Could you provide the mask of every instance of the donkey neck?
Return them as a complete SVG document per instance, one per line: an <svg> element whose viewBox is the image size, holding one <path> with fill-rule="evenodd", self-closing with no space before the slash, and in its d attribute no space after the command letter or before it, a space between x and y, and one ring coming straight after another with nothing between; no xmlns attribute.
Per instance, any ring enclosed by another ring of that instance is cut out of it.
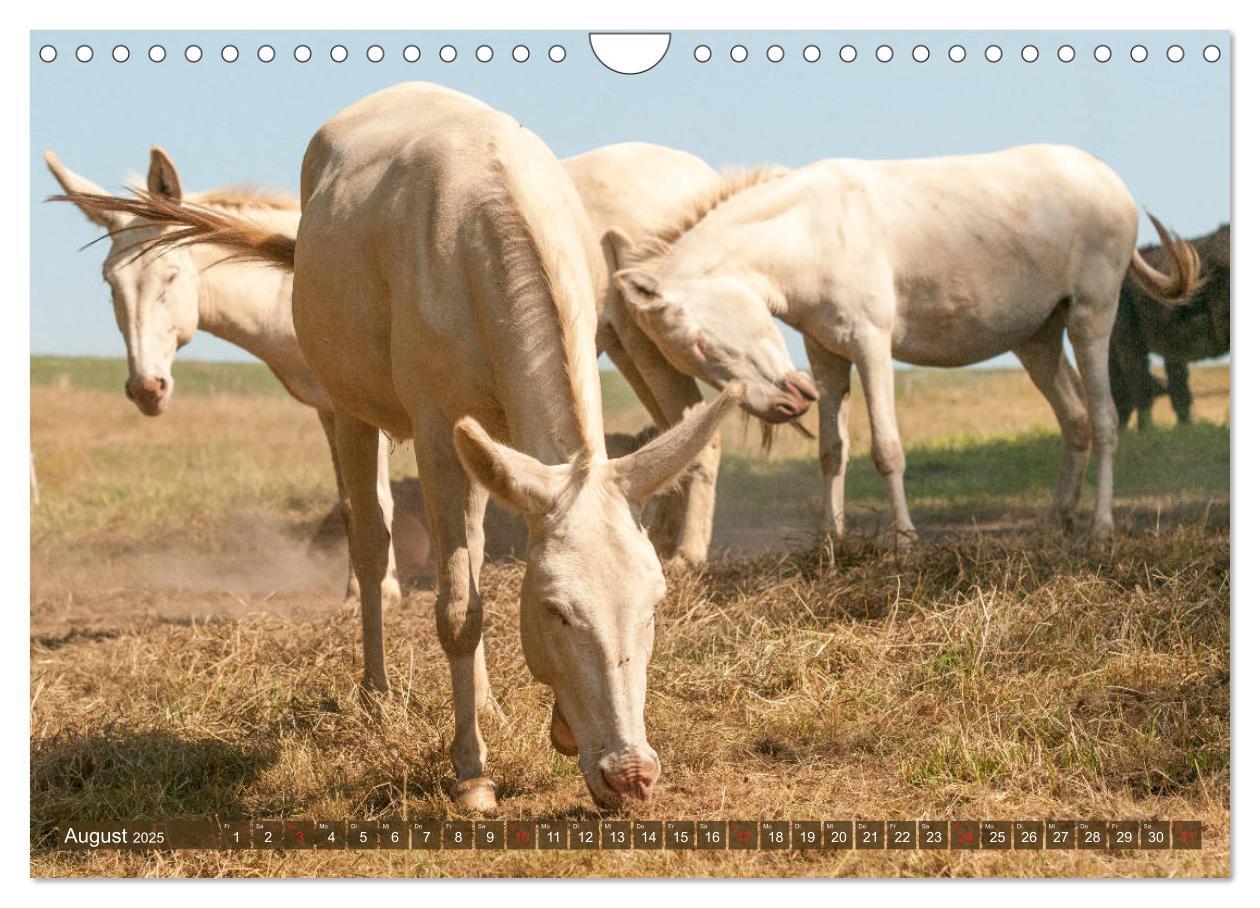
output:
<svg viewBox="0 0 1260 908"><path fill-rule="evenodd" d="M291 275L258 264L223 261L224 251L214 247L195 245L189 249L198 272L198 300L199 328L252 354L267 365L291 394L303 403L320 408L328 407L327 394L311 371L299 346L293 325Z"/></svg>
<svg viewBox="0 0 1260 908"><path fill-rule="evenodd" d="M818 272L819 240L813 230L812 203L790 175L768 183L753 186L723 203L677 240L660 261L659 275L665 283L719 276L738 278L763 299L772 314L792 325L805 318L820 297L815 276Z"/></svg>
<svg viewBox="0 0 1260 908"><path fill-rule="evenodd" d="M296 347L296 337L292 325L291 300L286 276L275 270L254 264L223 261L224 251L213 247L195 246L190 248L198 275L198 290L199 327L213 335L241 347L264 361L284 352L291 342Z"/></svg>
<svg viewBox="0 0 1260 908"><path fill-rule="evenodd" d="M594 345L594 303L559 290L548 293L540 288L539 292L518 294L512 315L499 323L508 329L489 350L499 380L496 395L513 445L544 463L563 464L578 456L605 458L600 387Z"/></svg>
<svg viewBox="0 0 1260 908"><path fill-rule="evenodd" d="M485 348L498 378L495 390L513 445L544 463L561 464L578 457L605 458L601 398L595 347L596 304L592 296L593 249L584 244L583 221L563 209L563 202L542 201L535 192L520 186L510 171L502 166L499 180L490 182L486 196L483 247L497 251L467 275L481 285L478 296L493 307L482 320Z"/></svg>

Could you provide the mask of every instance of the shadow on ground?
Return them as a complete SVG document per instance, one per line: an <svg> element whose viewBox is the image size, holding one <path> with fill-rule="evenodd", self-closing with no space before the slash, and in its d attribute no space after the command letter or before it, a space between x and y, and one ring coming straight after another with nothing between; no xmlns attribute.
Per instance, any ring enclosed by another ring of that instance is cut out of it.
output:
<svg viewBox="0 0 1260 908"><path fill-rule="evenodd" d="M55 817L62 821L128 820L137 818L168 819L213 815L242 816L246 814L241 796L275 758L271 750L234 744L208 737L184 737L161 731L117 732L84 736L65 734L33 739L31 750L31 847L50 848L55 844Z"/></svg>

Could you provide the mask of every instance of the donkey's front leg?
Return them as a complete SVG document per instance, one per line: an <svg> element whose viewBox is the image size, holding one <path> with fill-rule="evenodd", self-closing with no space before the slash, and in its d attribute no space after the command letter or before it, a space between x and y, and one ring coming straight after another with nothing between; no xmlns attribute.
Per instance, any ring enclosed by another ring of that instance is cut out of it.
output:
<svg viewBox="0 0 1260 908"><path fill-rule="evenodd" d="M338 509L349 544L352 528L351 505L349 495L342 473L336 442L336 418L333 412L320 410L319 415L330 449L338 493ZM377 459L377 499L387 527L392 531L393 523L393 507L392 490L389 483L389 443L384 434L380 432ZM401 601L401 590L397 575L394 547L391 539L387 571L381 585L383 606L389 606ZM348 567L348 576L344 601L348 604L360 601L360 589L352 558Z"/></svg>
<svg viewBox="0 0 1260 908"><path fill-rule="evenodd" d="M911 520L904 488L905 459L896 419L894 389L894 377L890 339L885 335L876 335L865 339L859 344L855 359L866 397L870 417L872 456L877 470L883 478L892 509L892 528L897 543L915 538L916 532Z"/></svg>
<svg viewBox="0 0 1260 908"><path fill-rule="evenodd" d="M721 435L715 432L708 444L680 477L676 488L659 496L660 505L651 532L652 539L664 559L674 566L697 566L707 561L712 534L716 501L716 487L721 457ZM696 380L677 371L637 327L625 325L617 329L632 367L638 372L655 408L640 394L662 431L681 421L689 409L704 402Z"/></svg>
<svg viewBox="0 0 1260 908"><path fill-rule="evenodd" d="M382 606L382 585L389 566L390 536L389 525L378 501L377 486L377 458L380 434L377 429L343 412L337 412L335 420L335 432L339 467L349 496L351 511L351 529L349 543L352 564L359 583L364 651L364 689L388 693L384 656Z"/></svg>
<svg viewBox="0 0 1260 908"><path fill-rule="evenodd" d="M466 810L488 812L497 809L495 784L485 775L486 746L478 724L478 709L491 703L482 636L482 604L478 584L484 549L483 521L488 496L484 489L468 480L454 450L452 427L442 416L423 404L412 418L416 426L416 457L437 568L436 620L438 636L450 666L456 732L450 750L458 782L451 793L458 806Z"/></svg>
<svg viewBox="0 0 1260 908"><path fill-rule="evenodd" d="M849 427L850 393L852 364L849 360L827 350L807 335L804 341L815 381L820 392L819 409L819 456L822 475L823 509L821 531L824 536L839 538L844 532L845 484L850 451Z"/></svg>

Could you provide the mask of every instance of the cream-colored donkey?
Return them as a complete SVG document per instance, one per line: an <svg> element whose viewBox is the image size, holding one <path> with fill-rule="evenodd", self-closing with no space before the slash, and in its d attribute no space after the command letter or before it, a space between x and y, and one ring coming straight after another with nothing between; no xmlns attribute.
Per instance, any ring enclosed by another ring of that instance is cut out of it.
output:
<svg viewBox="0 0 1260 908"><path fill-rule="evenodd" d="M1150 267L1136 250L1138 211L1122 180L1104 164L1080 149L1043 144L983 155L900 161L825 160L788 173L769 171L743 180L647 242L636 243L614 231L608 237L626 268L615 276L638 322L677 368L720 387L734 373L749 381L748 398L783 390L758 387L744 361L760 355L779 318L801 331L821 393L819 445L823 476L824 528L832 534L843 532L844 480L849 451L848 408L851 366L856 363L870 411L873 458L892 502L894 530L904 535L914 532L903 487L905 460L896 423L893 392L893 359L926 366L964 366L1013 350L1053 408L1063 433L1065 454L1054 499L1055 514L1070 527L1088 461L1091 438L1098 455L1098 485L1091 532L1100 539L1112 535L1113 456L1118 432L1108 379L1108 349L1121 283L1129 272L1150 295L1172 303L1192 293L1198 281L1198 256L1155 221L1173 273L1169 277ZM1080 375L1064 355L1064 329L1075 350Z"/></svg>
<svg viewBox="0 0 1260 908"><path fill-rule="evenodd" d="M486 810L497 804L476 711L488 702L479 583L487 490L526 516L529 538L521 604L521 641L530 672L555 690L551 740L559 749L576 753L589 790L602 805L647 796L660 773L660 760L647 742L643 713L655 607L666 591L660 563L636 515L638 506L692 463L743 392L739 385L628 457L609 461L605 453L595 339L594 273L602 266L592 230L572 183L541 140L511 118L451 89L411 82L378 92L352 105L320 128L309 144L302 167L302 217L296 242L243 218L183 205L155 193L128 199L75 196L78 204L127 211L173 227L155 241L168 247L202 240L293 271L293 323L306 360L334 402L338 456L352 503L351 555L362 590L366 688L387 690L380 596L390 535L375 496L376 430L414 441L438 567L437 629L451 668L455 713L455 797L462 807Z"/></svg>
<svg viewBox="0 0 1260 908"><path fill-rule="evenodd" d="M290 276L250 261L223 261L223 254L203 245L159 254L135 248L148 224L139 216L84 207L86 217L111 232L112 246L103 268L128 353L127 396L147 415L159 415L169 405L174 387L171 367L177 349L200 329L236 344L264 361L296 399L318 411L332 454L343 521L349 531L349 506L335 456L332 403L304 360L292 325ZM636 240L648 237L655 227L673 217L678 207L719 182L717 172L692 154L656 145L632 142L609 145L562 161L577 189L598 238L615 226ZM686 410L702 400L695 379L674 369L635 323L611 277L619 264L605 247L606 266L595 273L599 323L596 337L662 431L680 421ZM706 561L711 535L721 445L717 435L671 490L663 492L656 504L650 535L662 556L690 565ZM186 195L189 202L216 211L246 215L278 233L296 237L299 212L296 198L226 189ZM177 201L185 197L176 166L161 148L152 148L147 189ZM104 196L102 188L64 166L50 150L44 158L65 192ZM388 518L393 506L388 477L388 443L381 439L377 495ZM397 582L392 564L386 583L386 601L397 599ZM358 599L357 581L350 570L346 598Z"/></svg>
<svg viewBox="0 0 1260 908"><path fill-rule="evenodd" d="M336 461L334 404L305 361L292 324L291 275L250 262L224 260L225 252L206 246L159 250L144 249L142 244L162 231L140 216L81 204L80 208L92 223L109 230L111 245L101 272L111 292L116 321L125 341L129 374L124 386L125 393L145 415L158 416L168 409L175 389L172 368L177 351L200 329L235 344L264 362L294 398L316 410L328 441L336 477L341 515L348 534L350 527L349 498ZM176 166L160 147L151 149L147 191L176 202L184 199L210 211L246 216L268 230L295 236L299 219L297 198L227 189L185 195ZM65 167L53 152L45 150L43 159L67 194L105 195L95 183ZM389 443L382 437L378 450L377 491L380 506L392 526L393 501L389 483ZM382 587L386 601L396 601L400 594L391 547L389 568ZM346 599L358 599L358 585L352 567L348 572Z"/></svg>

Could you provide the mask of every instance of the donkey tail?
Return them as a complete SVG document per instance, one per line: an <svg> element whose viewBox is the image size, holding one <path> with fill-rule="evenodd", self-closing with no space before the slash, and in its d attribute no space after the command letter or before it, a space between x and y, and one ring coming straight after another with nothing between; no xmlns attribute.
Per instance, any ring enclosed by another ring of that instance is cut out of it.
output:
<svg viewBox="0 0 1260 908"><path fill-rule="evenodd" d="M111 236L144 226L170 227L155 238L133 244L138 251L159 250L199 244L211 245L229 250L228 260L255 262L293 272L296 238L263 226L250 219L175 200L165 195L135 189L132 197L73 192L49 197L49 201L68 201L82 208L129 214L144 220L144 224L112 231Z"/></svg>
<svg viewBox="0 0 1260 908"><path fill-rule="evenodd" d="M1169 263L1171 274L1165 274L1145 261L1138 249L1134 250L1128 271L1136 283L1144 292L1166 305L1179 305L1187 301L1200 287L1200 259L1193 246L1170 232L1157 217L1147 212L1148 216L1158 233L1164 253L1165 261Z"/></svg>

